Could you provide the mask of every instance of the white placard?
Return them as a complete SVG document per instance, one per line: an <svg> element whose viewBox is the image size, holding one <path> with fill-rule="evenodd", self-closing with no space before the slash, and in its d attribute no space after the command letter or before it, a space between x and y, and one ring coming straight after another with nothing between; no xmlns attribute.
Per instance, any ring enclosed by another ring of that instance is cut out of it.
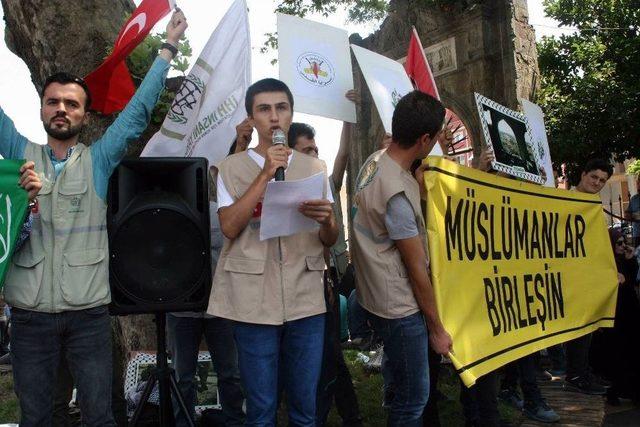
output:
<svg viewBox="0 0 640 427"><path fill-rule="evenodd" d="M544 122L544 115L542 109L536 104L524 99L521 99L523 110L531 129L532 145L534 148L534 154L538 157L539 163L543 166L544 170L543 178L545 178L544 186L555 188L555 179L553 173L553 168Z"/></svg>
<svg viewBox="0 0 640 427"><path fill-rule="evenodd" d="M400 99L405 95L414 90L413 86L403 66L398 62L374 52L352 44L351 46L372 96L386 133L392 134L392 118L395 107Z"/></svg>
<svg viewBox="0 0 640 427"><path fill-rule="evenodd" d="M353 79L347 31L312 21L283 14L277 14L279 78L288 85L294 96L294 111L355 123L356 119L355 104L345 98L346 91L353 89Z"/></svg>
<svg viewBox="0 0 640 427"><path fill-rule="evenodd" d="M392 119L395 108L399 100L405 95L413 91L414 88L402 64L384 56L358 46L352 44L351 46L362 72L375 104L386 133L392 134ZM429 155L443 155L442 150L439 144L435 144L433 149Z"/></svg>

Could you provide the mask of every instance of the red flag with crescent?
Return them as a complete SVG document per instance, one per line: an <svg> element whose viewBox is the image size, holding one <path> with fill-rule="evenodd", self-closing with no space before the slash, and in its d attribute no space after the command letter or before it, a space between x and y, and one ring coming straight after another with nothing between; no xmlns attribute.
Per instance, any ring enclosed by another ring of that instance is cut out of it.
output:
<svg viewBox="0 0 640 427"><path fill-rule="evenodd" d="M412 34L406 59L405 65L405 69L415 88L436 98L440 99L439 95L432 72L428 63L421 43L415 28L413 28Z"/></svg>
<svg viewBox="0 0 640 427"><path fill-rule="evenodd" d="M143 0L127 22L123 26L119 33L113 48L113 52L106 58L102 64L88 75L85 79L92 96L92 109L107 114L122 110L131 98L135 92L135 87L125 62L125 59L148 34L156 23L170 12L175 5L175 0Z"/></svg>

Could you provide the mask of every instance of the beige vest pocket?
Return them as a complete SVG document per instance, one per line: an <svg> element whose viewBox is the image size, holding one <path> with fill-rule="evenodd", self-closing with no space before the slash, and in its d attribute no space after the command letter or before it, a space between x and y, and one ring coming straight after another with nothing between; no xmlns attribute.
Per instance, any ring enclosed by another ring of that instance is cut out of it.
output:
<svg viewBox="0 0 640 427"><path fill-rule="evenodd" d="M63 266L61 276L61 286L62 296L65 301L72 306L85 305L89 305L109 297L109 284L95 278L106 277L106 270L108 265L105 259L105 251L102 249L87 249L80 251L68 252L64 254Z"/></svg>
<svg viewBox="0 0 640 427"><path fill-rule="evenodd" d="M230 275L229 288L227 293L228 297L228 303L239 315L245 315L255 311L263 297L264 287L264 278L265 260L261 260L239 257L228 257L224 264L224 270Z"/></svg>
<svg viewBox="0 0 640 427"><path fill-rule="evenodd" d="M33 252L30 245L26 245L13 256L11 265L6 280L4 291L5 300L11 305L17 304L19 306L25 308L32 308L36 306L38 301L38 295L41 287L44 269L44 259L45 255L43 251Z"/></svg>

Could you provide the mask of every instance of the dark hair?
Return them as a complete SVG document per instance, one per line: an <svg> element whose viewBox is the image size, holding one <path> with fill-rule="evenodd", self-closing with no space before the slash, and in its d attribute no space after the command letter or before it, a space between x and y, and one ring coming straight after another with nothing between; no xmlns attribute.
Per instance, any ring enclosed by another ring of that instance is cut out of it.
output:
<svg viewBox="0 0 640 427"><path fill-rule="evenodd" d="M248 115L252 117L252 111L254 99L257 94L267 92L283 92L287 95L292 111L294 105L293 96L290 90L286 84L279 80L271 78L267 78L258 81L251 85L247 90L245 98L245 107Z"/></svg>
<svg viewBox="0 0 640 427"><path fill-rule="evenodd" d="M583 169L583 173L588 173L594 170L600 170L606 172L609 178L613 175L613 169L612 165L608 162L602 159L595 158L587 161Z"/></svg>
<svg viewBox="0 0 640 427"><path fill-rule="evenodd" d="M83 79L77 76L64 72L59 72L49 76L45 81L40 95L41 97L41 102L44 98L44 94L46 89L50 84L54 83L58 83L63 85L70 84L76 84L82 87L86 95L85 110L89 109L91 105L92 99L89 88Z"/></svg>
<svg viewBox="0 0 640 427"><path fill-rule="evenodd" d="M415 90L409 93L400 99L395 109L392 120L392 139L404 148L409 148L415 145L417 139L426 134L433 138L437 133L441 129L445 115L445 109L439 100L423 92Z"/></svg>
<svg viewBox="0 0 640 427"><path fill-rule="evenodd" d="M297 139L301 136L304 136L310 139L315 138L315 131L313 127L305 123L293 122L290 126L287 137L287 143L290 148L294 148L297 143Z"/></svg>

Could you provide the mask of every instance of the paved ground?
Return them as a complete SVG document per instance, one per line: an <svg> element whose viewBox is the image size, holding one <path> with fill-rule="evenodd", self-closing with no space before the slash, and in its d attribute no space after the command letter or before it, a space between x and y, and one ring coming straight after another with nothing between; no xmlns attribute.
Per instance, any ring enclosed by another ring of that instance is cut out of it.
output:
<svg viewBox="0 0 640 427"><path fill-rule="evenodd" d="M539 381L538 384L544 397L549 405L560 415L561 420L553 426L572 427L576 426L585 427L591 426L596 427L602 426L605 416L605 404L602 396L592 396L566 391L562 388L563 381L558 378L551 381ZM521 427L532 427L549 426L549 424L540 423L525 419Z"/></svg>
<svg viewBox="0 0 640 427"><path fill-rule="evenodd" d="M636 427L640 426L640 407L633 405L631 401L627 400L622 400L620 406L606 406L606 414L603 426L606 427Z"/></svg>

